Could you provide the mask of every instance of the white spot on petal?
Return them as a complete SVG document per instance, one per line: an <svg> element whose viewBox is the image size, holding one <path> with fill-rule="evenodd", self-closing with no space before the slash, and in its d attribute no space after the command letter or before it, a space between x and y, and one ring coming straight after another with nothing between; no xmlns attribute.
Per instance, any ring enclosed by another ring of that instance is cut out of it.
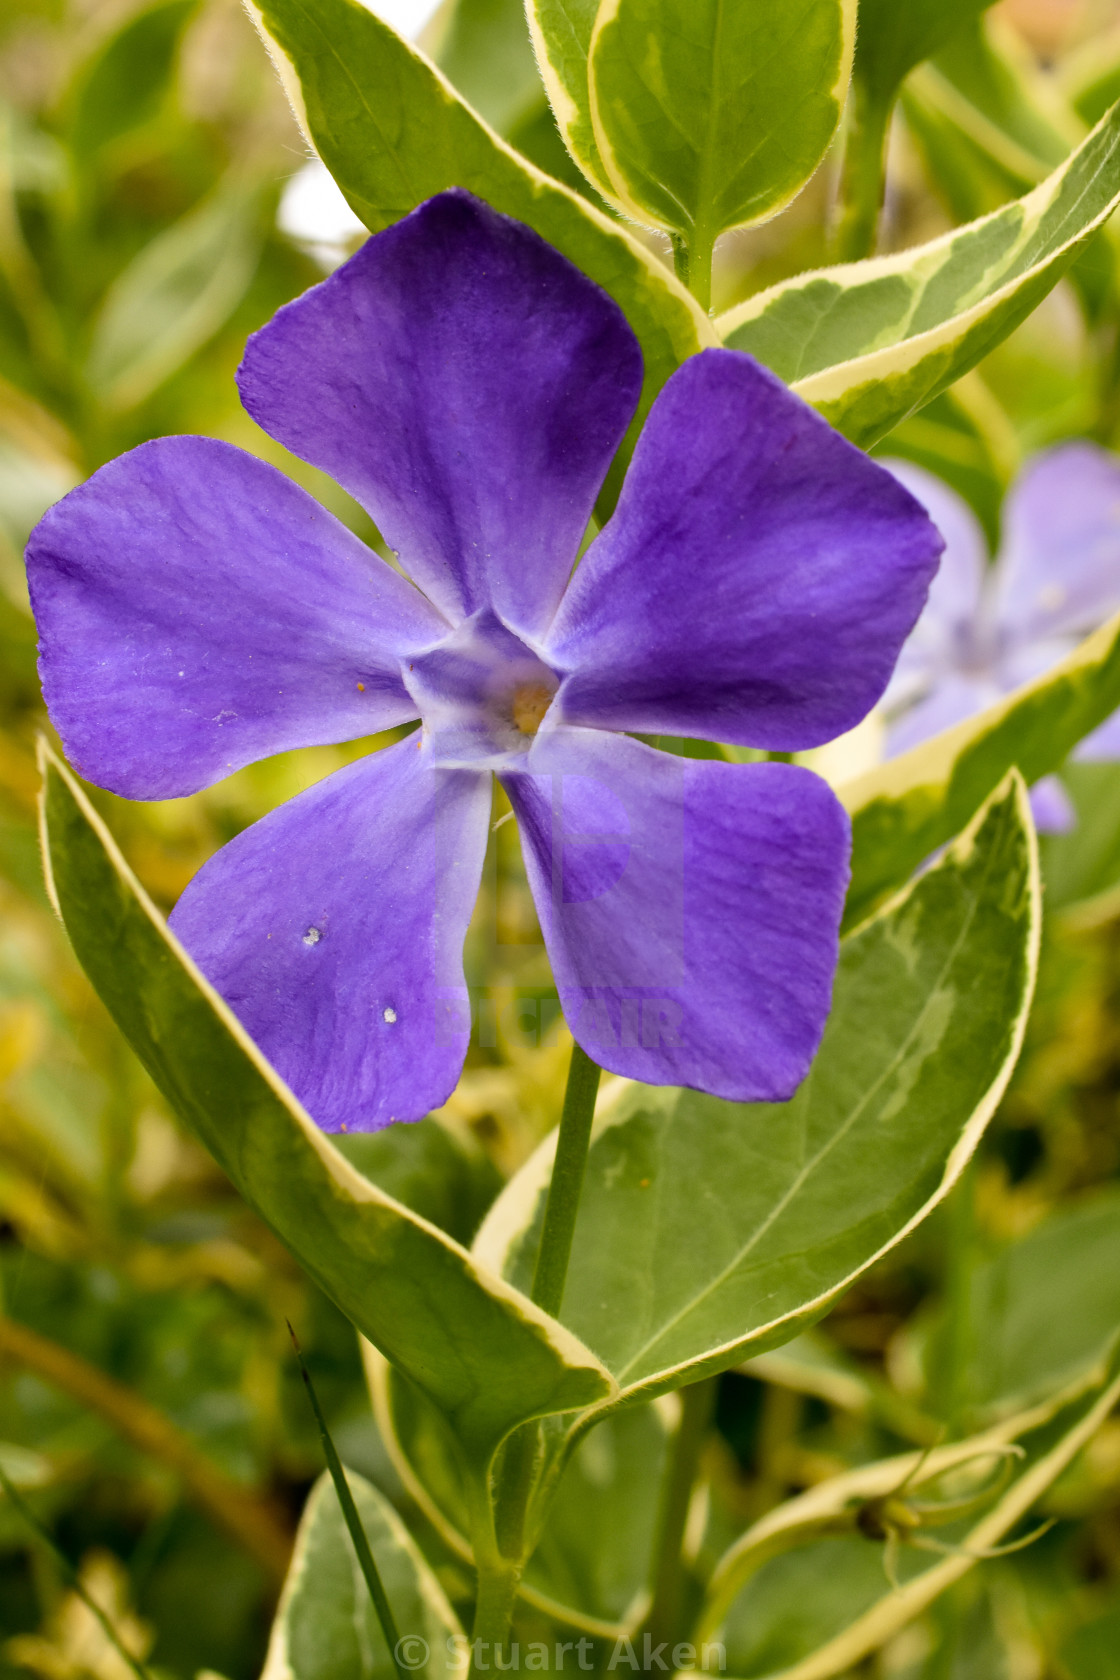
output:
<svg viewBox="0 0 1120 1680"><path fill-rule="evenodd" d="M383 1011L383 1020L388 1024L395 1024L398 1018L396 1011L391 1006L387 1006Z"/></svg>
<svg viewBox="0 0 1120 1680"><path fill-rule="evenodd" d="M321 931L312 925L302 937L302 942L307 946L313 946L319 942L321 938Z"/></svg>

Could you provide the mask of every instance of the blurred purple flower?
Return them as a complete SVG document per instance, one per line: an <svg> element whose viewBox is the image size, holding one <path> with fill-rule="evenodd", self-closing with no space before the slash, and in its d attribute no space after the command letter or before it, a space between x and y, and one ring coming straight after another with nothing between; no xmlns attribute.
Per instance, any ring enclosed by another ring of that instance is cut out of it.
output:
<svg viewBox="0 0 1120 1680"><path fill-rule="evenodd" d="M908 462L892 459L884 464L925 507L945 538L945 552L926 607L902 652L882 703L887 721L886 753L892 757L967 718L1048 669L1120 607L1120 459L1092 443L1074 441L1039 454L1020 474L1003 503L1001 549L992 566L980 523L966 503L938 477ZM1059 778L1049 775L1034 785L1031 797L1038 828L1055 832L1070 828L1076 816ZM1120 759L1120 713L1116 713L1081 743L1073 756L1088 760Z"/></svg>
<svg viewBox="0 0 1120 1680"><path fill-rule="evenodd" d="M614 302L532 232L459 191L442 194L375 238L330 278L285 308L250 341L238 379L246 409L274 438L335 478L368 510L417 588L272 467L226 444L199 437L162 438L108 465L46 515L28 547L45 697L70 756L86 777L130 798L188 795L257 758L289 748L355 739L420 717L422 730L331 775L236 837L199 872L172 914L175 932L321 1126L365 1129L420 1116L450 1095L463 1064L470 1024L461 948L480 880L496 771L519 818L528 873L564 1011L577 1039L608 1068L646 1081L691 1085L734 1099L788 1098L807 1070L828 1011L850 844L847 817L824 782L792 764L698 761L656 751L618 730L704 737L791 753L849 730L879 698L925 599L941 541L911 496L743 353L711 349L686 361L659 396L645 425L614 515L571 574L603 478L634 411L642 381L640 349Z"/></svg>

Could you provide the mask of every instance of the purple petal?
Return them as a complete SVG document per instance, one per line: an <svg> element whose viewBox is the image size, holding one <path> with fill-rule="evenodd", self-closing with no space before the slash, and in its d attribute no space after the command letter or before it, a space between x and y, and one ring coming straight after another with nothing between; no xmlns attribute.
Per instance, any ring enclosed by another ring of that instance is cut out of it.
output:
<svg viewBox="0 0 1120 1680"><path fill-rule="evenodd" d="M979 521L966 502L938 477L905 460L881 459L881 464L922 504L945 540L945 548L925 607L904 646L883 700L887 706L907 701L952 670L978 637L984 581L988 573L986 542Z"/></svg>
<svg viewBox="0 0 1120 1680"><path fill-rule="evenodd" d="M333 476L366 507L410 574L454 622L490 605L515 629L531 635L547 627L567 580L605 472L636 406L642 379L640 350L622 314L605 293L529 229L457 189L437 196L373 239L327 280L286 307L250 341L238 380L246 408L271 435Z"/></svg>
<svg viewBox="0 0 1120 1680"><path fill-rule="evenodd" d="M735 1100L785 1100L806 1074L829 1010L851 837L847 817L826 784L804 769L778 764L741 766L677 758L616 735L562 728L540 734L529 758L534 773L502 778L520 821L526 864L563 1008L574 1035L592 1057L613 1071L654 1084L683 1084Z"/></svg>
<svg viewBox="0 0 1120 1680"><path fill-rule="evenodd" d="M899 651L921 611L942 543L923 510L889 474L844 440L768 372L742 352L708 349L683 364L659 395L640 439L615 516L589 550L574 577L543 651L550 664L569 673L558 698L566 721L608 728L702 736L784 751L816 746L854 727L883 692Z"/></svg>
<svg viewBox="0 0 1120 1680"><path fill-rule="evenodd" d="M189 794L258 759L287 748L359 738L417 715L399 675L399 655L446 635L447 627L423 597L296 485L272 467L229 444L195 436L151 442L110 463L48 511L33 533L27 550L29 583L40 636L40 671L48 708L72 762L88 779L126 797L159 799Z"/></svg>
<svg viewBox="0 0 1120 1680"><path fill-rule="evenodd" d="M1077 441L1040 454L1023 470L1004 503L999 595L999 619L1013 638L1032 639L1086 634L1120 608L1120 459L1093 444Z"/></svg>
<svg viewBox="0 0 1120 1680"><path fill-rule="evenodd" d="M928 693L889 724L885 746L885 757L895 757L980 711L1002 698L1002 689L989 679L973 678L951 672L934 683Z"/></svg>
<svg viewBox="0 0 1120 1680"><path fill-rule="evenodd" d="M1009 692L1042 676L1076 648L1079 638L1072 636L1055 636L1047 639L1009 640L1001 651L993 672L994 678L1004 692Z"/></svg>
<svg viewBox="0 0 1120 1680"><path fill-rule="evenodd" d="M373 1130L396 1120L417 1120L448 1097L461 1071L470 1031L461 950L480 880L490 806L489 776L431 769L419 733L336 772L249 828L216 854L192 881L170 919L171 927L290 1087L324 1130Z"/></svg>
<svg viewBox="0 0 1120 1680"><path fill-rule="evenodd" d="M1072 755L1075 760L1088 762L1120 760L1120 711L1116 711L1080 742Z"/></svg>
<svg viewBox="0 0 1120 1680"><path fill-rule="evenodd" d="M1057 775L1047 775L1034 784L1030 790L1030 801L1035 826L1040 833L1067 833L1076 826L1077 817L1075 808L1063 784Z"/></svg>

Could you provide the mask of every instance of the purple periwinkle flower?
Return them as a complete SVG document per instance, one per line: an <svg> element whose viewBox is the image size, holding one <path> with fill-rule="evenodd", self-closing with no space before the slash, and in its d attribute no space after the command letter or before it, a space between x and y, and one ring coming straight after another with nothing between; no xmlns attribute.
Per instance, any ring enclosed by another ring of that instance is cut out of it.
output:
<svg viewBox="0 0 1120 1680"><path fill-rule="evenodd" d="M684 363L653 404L612 518L572 572L604 476L635 409L643 376L638 343L612 300L530 230L457 190L439 195L382 234L251 338L238 378L245 408L275 439L332 476L365 507L413 582L383 561L285 476L239 449L198 436L158 439L107 465L46 515L28 547L45 697L70 757L87 778L130 798L188 795L265 754L357 738L420 718L422 729L339 770L255 824L216 854L188 887L172 915L173 929L313 1116L326 1129L366 1129L421 1116L454 1089L470 1035L461 948L483 867L495 771L519 819L526 866L565 1015L577 1040L608 1069L654 1083L685 1084L736 1099L786 1099L806 1073L828 1011L850 844L847 817L825 783L793 764L696 760L654 750L629 732L705 737L789 754L849 730L878 699L922 606L942 543L913 497L743 353L710 349Z"/></svg>
<svg viewBox="0 0 1120 1680"><path fill-rule="evenodd" d="M964 500L935 475L900 459L886 465L925 507L945 537L946 548L926 607L901 654L884 699L887 756L899 754L996 702L1007 692L1041 675L1120 608L1120 459L1096 445L1079 440L1037 454L1012 485L1003 503L1001 549L991 565L981 524ZM1059 778L1050 775L1033 786L1032 803L1039 828L1058 832L1073 825L1074 812ZM1078 759L1120 759L1120 712L1087 737L1075 751Z"/></svg>

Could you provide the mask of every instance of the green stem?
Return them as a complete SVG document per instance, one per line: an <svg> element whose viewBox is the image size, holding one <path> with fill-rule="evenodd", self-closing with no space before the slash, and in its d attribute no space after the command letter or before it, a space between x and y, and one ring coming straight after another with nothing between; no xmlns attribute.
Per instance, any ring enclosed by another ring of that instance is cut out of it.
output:
<svg viewBox="0 0 1120 1680"><path fill-rule="evenodd" d="M683 1548L690 1504L701 1451L713 1410L718 1379L710 1378L680 1390L682 1411L663 1486L651 1571L651 1605L647 1625L652 1645L662 1641L671 1644L677 1639L681 1626L684 1590Z"/></svg>
<svg viewBox="0 0 1120 1680"><path fill-rule="evenodd" d="M475 1680L480 1672L492 1676L497 1666L496 1652L505 1652L521 1571L520 1565L486 1568L479 1564L477 1596L472 1633L471 1663L468 1680Z"/></svg>
<svg viewBox="0 0 1120 1680"><path fill-rule="evenodd" d="M535 1419L515 1430L505 1444L495 1482L497 1491L494 1516L495 1534L499 1551L505 1559L519 1560L524 1550L526 1516L535 1479L540 1439L540 1425Z"/></svg>
<svg viewBox="0 0 1120 1680"><path fill-rule="evenodd" d="M858 261L874 253L884 190L886 140L893 101L871 98L863 79L853 78L850 111L844 142L837 203L831 242L833 262Z"/></svg>
<svg viewBox="0 0 1120 1680"><path fill-rule="evenodd" d="M531 1292L532 1300L551 1316L558 1316L561 1307L582 1186L601 1071L577 1043L573 1046L555 1156Z"/></svg>
<svg viewBox="0 0 1120 1680"><path fill-rule="evenodd" d="M705 311L710 313L712 270L715 240L705 230L693 228L691 237L675 233L670 234L676 277L691 293Z"/></svg>
<svg viewBox="0 0 1120 1680"><path fill-rule="evenodd" d="M476 1546L478 1581L472 1668L494 1667L493 1647L505 1647L526 1549L526 1521L536 1476L540 1441L540 1424L533 1420L514 1432L505 1445L494 1474L493 1531L494 1548L485 1554ZM554 1318L560 1312L584 1176L601 1069L574 1043L531 1291L532 1300Z"/></svg>

